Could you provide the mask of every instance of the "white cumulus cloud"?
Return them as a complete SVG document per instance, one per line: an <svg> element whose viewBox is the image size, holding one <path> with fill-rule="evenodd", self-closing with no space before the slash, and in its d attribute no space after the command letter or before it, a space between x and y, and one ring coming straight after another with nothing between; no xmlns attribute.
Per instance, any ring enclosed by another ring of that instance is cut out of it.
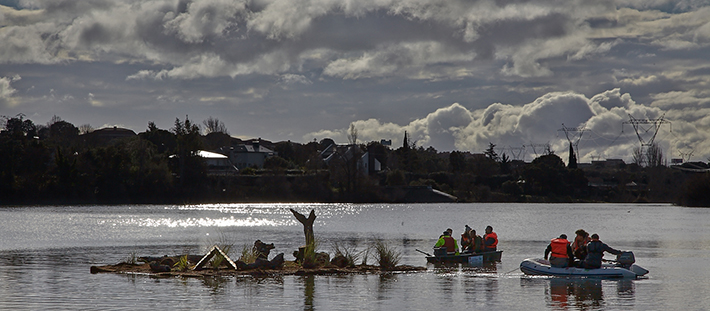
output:
<svg viewBox="0 0 710 311"><path fill-rule="evenodd" d="M657 108L638 105L631 98L629 94L621 93L619 89L612 89L588 98L582 94L571 92L555 92L546 94L522 106L517 106L495 103L484 109L472 111L457 103L440 108L424 117L402 125L372 119L351 122L358 130L359 142L365 142L391 138L394 148L401 146L405 130L411 139L416 141L418 146L432 146L440 150L461 150L481 153L492 143L511 156L512 149L526 146L528 162L535 156L533 148L548 144L565 159L569 144L564 128L573 144L579 141L581 161L591 161L593 157L621 158L631 162L631 149L641 146L629 116L637 120L658 120L665 115L665 120L682 127L682 131L677 129L672 133L667 123L662 124L657 138L667 157L677 157L678 150L692 148L700 150L706 146L710 134L685 121L684 116L665 112ZM346 141L348 128L324 130L307 134L305 140L332 138L340 142ZM639 135L648 143L653 133L648 124L640 124ZM705 127L710 126L710 122L705 122Z"/></svg>
<svg viewBox="0 0 710 311"><path fill-rule="evenodd" d="M18 100L12 96L18 91L11 86L11 82L16 81L21 79L18 75L13 77L0 77L0 107L12 107L18 105Z"/></svg>

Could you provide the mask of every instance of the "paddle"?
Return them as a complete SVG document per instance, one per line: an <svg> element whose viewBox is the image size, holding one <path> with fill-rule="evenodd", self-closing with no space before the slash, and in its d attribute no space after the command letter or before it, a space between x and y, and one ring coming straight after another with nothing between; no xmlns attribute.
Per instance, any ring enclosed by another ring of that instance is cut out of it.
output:
<svg viewBox="0 0 710 311"><path fill-rule="evenodd" d="M432 257L432 255L418 249L414 249L417 251L430 257Z"/></svg>

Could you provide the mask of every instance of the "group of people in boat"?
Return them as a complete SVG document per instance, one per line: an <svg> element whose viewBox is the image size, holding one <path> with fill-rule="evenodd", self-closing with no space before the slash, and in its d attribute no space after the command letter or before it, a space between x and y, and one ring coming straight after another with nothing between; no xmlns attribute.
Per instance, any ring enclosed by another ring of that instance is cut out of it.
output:
<svg viewBox="0 0 710 311"><path fill-rule="evenodd" d="M547 260L549 255L549 262L552 267L566 268L567 267L577 267L589 269L601 268L603 255L605 251L615 255L621 254L621 251L610 247L599 240L599 235L595 233L590 236L585 230L580 229L575 232L576 236L572 243L568 242L566 234L561 234L558 238L552 239L550 243L545 250L544 259Z"/></svg>
<svg viewBox="0 0 710 311"><path fill-rule="evenodd" d="M475 230L466 225L465 226L464 233L461 234L461 252L459 252L459 247L455 238L453 238L453 230L450 228L443 232L434 246L435 249L440 248L445 248L447 255L458 255L461 253L477 253L495 251L497 250L498 238L492 227L490 225L485 228L485 233L483 236L477 235Z"/></svg>

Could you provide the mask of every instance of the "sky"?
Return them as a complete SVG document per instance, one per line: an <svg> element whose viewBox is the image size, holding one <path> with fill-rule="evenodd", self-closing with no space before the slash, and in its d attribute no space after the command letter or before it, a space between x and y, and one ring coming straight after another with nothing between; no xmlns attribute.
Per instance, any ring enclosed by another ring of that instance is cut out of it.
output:
<svg viewBox="0 0 710 311"><path fill-rule="evenodd" d="M417 146L482 153L491 143L512 159L531 160L547 145L566 162L570 141L577 144L580 162L611 158L632 162L632 150L653 141L663 149L665 157L707 162L710 157L710 0L329 0L0 0L0 115L11 117L20 114L38 124L47 124L55 115L77 126L88 124L95 128L117 126L143 132L152 121L160 128L170 129L177 119L199 123L211 117L223 122L231 136L303 143L328 138L347 144L350 124L357 130L357 142L391 140L394 148L401 146L405 130Z"/></svg>

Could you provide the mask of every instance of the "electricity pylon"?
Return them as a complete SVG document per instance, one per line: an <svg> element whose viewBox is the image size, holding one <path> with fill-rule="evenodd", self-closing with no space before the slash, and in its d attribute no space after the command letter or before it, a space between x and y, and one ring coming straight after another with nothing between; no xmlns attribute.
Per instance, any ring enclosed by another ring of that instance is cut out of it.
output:
<svg viewBox="0 0 710 311"><path fill-rule="evenodd" d="M520 156L522 155L524 156L525 147L524 145L520 147L513 147L509 146L509 149L514 158L514 160L520 160Z"/></svg>
<svg viewBox="0 0 710 311"><path fill-rule="evenodd" d="M531 147L537 158L539 156L538 151L537 153L538 148L542 148L542 151L544 155L551 154L555 153L553 152L549 143L549 142L545 144L531 144L524 146L527 147Z"/></svg>
<svg viewBox="0 0 710 311"><path fill-rule="evenodd" d="M575 155L578 160L580 159L578 146L581 139L585 130L585 126L575 128L571 128L567 127L563 124L562 125L562 129L559 129L558 132L563 130L565 134L568 141L574 148ZM573 132L579 132L578 136L574 137L573 137L575 140L574 143L570 137L570 133Z"/></svg>
<svg viewBox="0 0 710 311"><path fill-rule="evenodd" d="M672 132L671 122L664 119L665 113L660 118L654 119L637 119L629 114L629 121L624 121L622 124L622 133L624 124L631 124L633 127L641 145L639 151L638 155L644 155L650 159L642 160L641 164L654 165L658 165L658 163L654 164L648 151L649 149L658 147L659 152L661 147L657 146L654 146L654 141L662 125L668 124ZM652 131L652 134L648 140L644 139L644 135Z"/></svg>
<svg viewBox="0 0 710 311"><path fill-rule="evenodd" d="M663 124L669 124L669 128L671 126L671 122L664 119L665 113L660 118L654 119L637 119L629 114L629 121L624 121L622 124L622 132L623 130L623 124L630 124L633 126L637 136L640 142L642 147L647 147L653 145L654 141L659 130ZM653 130L653 134L648 141L645 140L639 130L643 130L644 133L648 133L649 131ZM645 128L643 125L651 125Z"/></svg>

